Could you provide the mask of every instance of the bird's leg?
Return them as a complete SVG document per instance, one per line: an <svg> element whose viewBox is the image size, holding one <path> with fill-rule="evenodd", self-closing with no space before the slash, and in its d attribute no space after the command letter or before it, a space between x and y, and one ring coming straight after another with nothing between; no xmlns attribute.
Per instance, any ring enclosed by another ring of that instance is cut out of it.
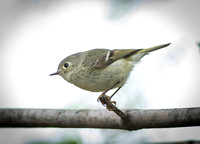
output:
<svg viewBox="0 0 200 144"><path fill-rule="evenodd" d="M116 101L111 101L111 98L119 91L121 87L120 87L109 97L110 96L106 96L109 100L109 101L115 105L116 105Z"/></svg>
<svg viewBox="0 0 200 144"><path fill-rule="evenodd" d="M104 105L107 103L101 101L102 98L103 100L103 96L105 100L107 100L113 104L116 105L116 102L115 101L111 101L111 98L118 92L121 87L118 88L110 97L106 95L107 92L113 88L118 84L121 82L117 82L114 86L109 89L105 91L98 97L97 101L99 101L100 100L103 106ZM108 106L107 108L109 109Z"/></svg>
<svg viewBox="0 0 200 144"><path fill-rule="evenodd" d="M100 98L104 96L106 96L110 101L110 97L105 95L107 94L106 93L111 89L109 89L105 91L98 97L97 101L99 102Z"/></svg>
<svg viewBox="0 0 200 144"><path fill-rule="evenodd" d="M101 96L105 96L105 95L109 90L113 89L116 85L120 83L119 81L112 86L112 87L105 91L98 97L97 101L99 101L99 100ZM110 100L113 96L114 96L121 87L119 87L110 97L108 96Z"/></svg>
<svg viewBox="0 0 200 144"><path fill-rule="evenodd" d="M119 91L121 87L119 87L110 97L110 99Z"/></svg>

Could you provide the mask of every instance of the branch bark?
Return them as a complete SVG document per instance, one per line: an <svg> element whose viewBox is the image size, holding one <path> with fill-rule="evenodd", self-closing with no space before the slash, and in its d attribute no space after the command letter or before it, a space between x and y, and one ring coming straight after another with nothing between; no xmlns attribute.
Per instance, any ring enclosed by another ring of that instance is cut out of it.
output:
<svg viewBox="0 0 200 144"><path fill-rule="evenodd" d="M127 110L122 110L125 114L129 115L129 121L126 125L122 122L121 118L111 111L103 110L74 110L42 109L0 109L0 127L3 128L7 127L8 128L13 127L11 128L28 127L50 127L73 128L104 128L115 129L136 130L146 128L164 128L181 127L196 126L200 126L200 108L180 108L178 109L166 109L144 110L139 109Z"/></svg>

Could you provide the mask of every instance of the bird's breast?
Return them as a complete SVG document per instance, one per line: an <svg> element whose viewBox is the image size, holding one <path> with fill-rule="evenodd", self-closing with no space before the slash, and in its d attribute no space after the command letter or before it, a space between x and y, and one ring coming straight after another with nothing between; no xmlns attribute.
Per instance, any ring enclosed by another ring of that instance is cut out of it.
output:
<svg viewBox="0 0 200 144"><path fill-rule="evenodd" d="M125 59L121 59L116 61L115 62L103 69L88 69L87 67L75 70L74 72L70 74L70 82L79 87L85 90L91 91L94 92L98 92L105 91L109 89L123 86L127 79L131 70L132 70L133 66L133 64L129 61ZM118 84L116 86L116 83L120 83Z"/></svg>

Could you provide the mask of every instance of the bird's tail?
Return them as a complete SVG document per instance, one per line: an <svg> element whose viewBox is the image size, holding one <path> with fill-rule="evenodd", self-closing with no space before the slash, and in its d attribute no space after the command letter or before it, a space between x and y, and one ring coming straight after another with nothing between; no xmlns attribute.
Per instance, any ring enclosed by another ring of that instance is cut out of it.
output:
<svg viewBox="0 0 200 144"><path fill-rule="evenodd" d="M154 51L168 46L172 43L167 43L169 44L165 44L152 47L144 49L142 49L136 53L146 53Z"/></svg>

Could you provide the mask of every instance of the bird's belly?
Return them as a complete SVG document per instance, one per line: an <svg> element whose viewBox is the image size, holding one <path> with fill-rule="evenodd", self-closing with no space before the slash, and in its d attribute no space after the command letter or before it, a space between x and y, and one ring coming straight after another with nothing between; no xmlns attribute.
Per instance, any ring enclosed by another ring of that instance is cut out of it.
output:
<svg viewBox="0 0 200 144"><path fill-rule="evenodd" d="M132 70L133 66L130 61L123 60L119 60L115 62L103 69L99 69L88 72L87 70L87 72L83 70L79 75L83 76L81 77L78 76L79 78L78 82L75 83L71 82L75 85L83 89L94 92L99 92L114 88L123 86L125 83L128 77L131 70Z"/></svg>

